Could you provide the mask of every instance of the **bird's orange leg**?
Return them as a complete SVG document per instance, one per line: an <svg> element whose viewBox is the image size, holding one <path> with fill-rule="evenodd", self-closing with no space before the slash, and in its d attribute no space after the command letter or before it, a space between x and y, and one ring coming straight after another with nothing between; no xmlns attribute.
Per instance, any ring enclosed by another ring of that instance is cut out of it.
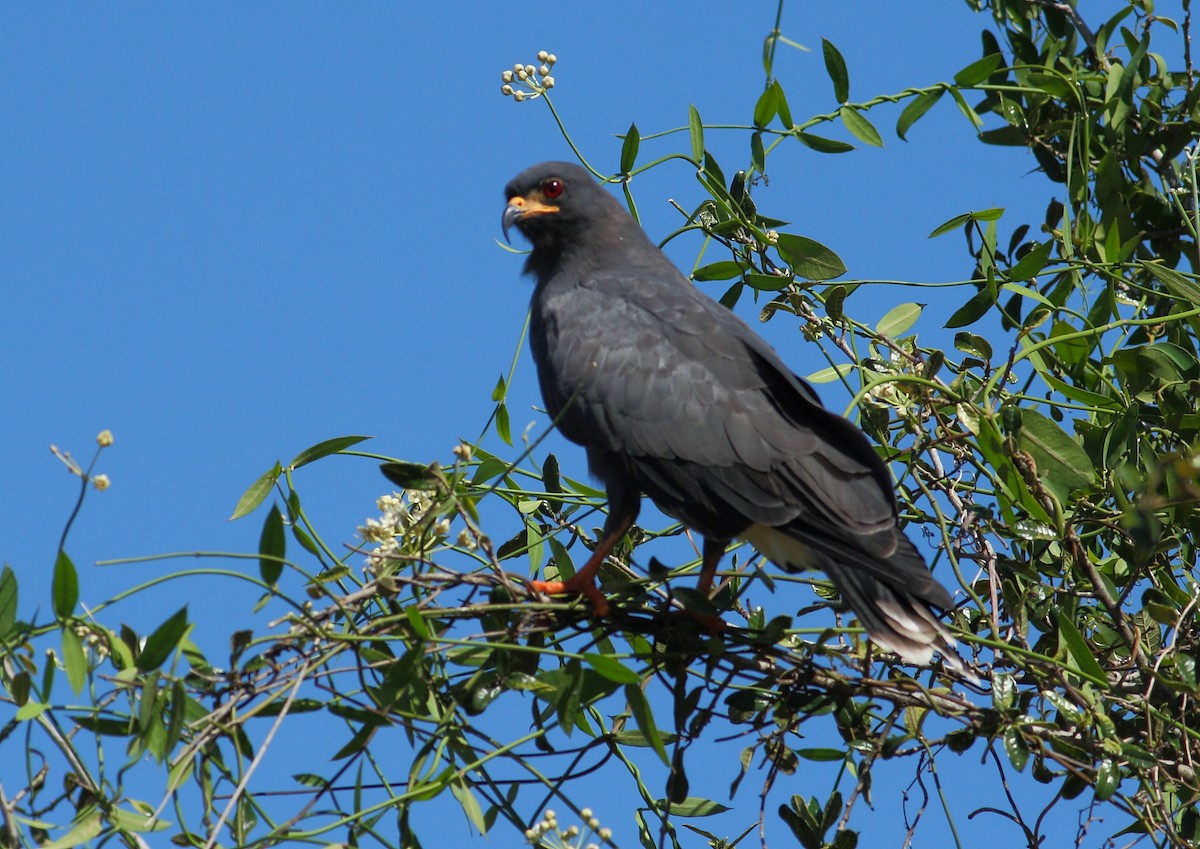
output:
<svg viewBox="0 0 1200 849"><path fill-rule="evenodd" d="M715 573L720 561L724 555L728 542L704 538L702 550L702 566L696 589L707 597L711 594ZM709 630L714 635L727 629L728 625L718 615L709 615L689 612L688 615Z"/></svg>
<svg viewBox="0 0 1200 849"><path fill-rule="evenodd" d="M696 589L706 596L710 594L716 571L720 561L723 557L728 543L724 541L720 541L704 538L702 553L702 567Z"/></svg>
<svg viewBox="0 0 1200 849"><path fill-rule="evenodd" d="M612 606L596 585L596 577L604 560L633 524L636 514L611 514L605 525L603 535L588 560L580 570L564 581L531 581L531 588L547 595L572 594L581 594L591 603L596 618L606 616Z"/></svg>

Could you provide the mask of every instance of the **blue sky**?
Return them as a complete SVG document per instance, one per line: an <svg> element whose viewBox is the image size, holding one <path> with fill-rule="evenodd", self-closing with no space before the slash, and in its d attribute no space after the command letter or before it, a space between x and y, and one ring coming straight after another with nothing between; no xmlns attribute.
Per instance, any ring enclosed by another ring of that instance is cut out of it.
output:
<svg viewBox="0 0 1200 849"><path fill-rule="evenodd" d="M46 614L53 553L78 487L47 448L52 442L86 462L103 427L116 435L97 470L111 475L112 489L91 495L67 547L81 571L82 598L93 603L174 566L94 567L99 560L164 552L256 549L259 521L226 522L241 491L271 464L327 437L373 434L372 450L420 462L446 458L459 437L474 437L491 412L490 390L513 356L530 293L518 259L497 246L503 184L528 163L571 155L541 102L517 104L499 94L501 71L545 48L557 53L555 103L579 147L601 170L616 170L622 132L635 120L644 135L686 123L689 102L711 123L746 123L762 85L761 48L775 15L772 3L565 3L518 7L495 3L318 5L268 4L9 6L0 11L0 258L0 384L5 412L0 421L0 556L21 579L23 615ZM967 210L1003 205L1016 213L1002 233L1023 220L1040 221L1048 189L1024 149L984 149L947 98L901 142L890 132L899 109L872 111L887 146L833 157L788 144L771 158L771 185L756 195L761 209L838 251L854 277L934 282L963 279L970 271L958 237L924 238L941 221ZM819 52L822 36L839 46L851 70L851 101L944 80L979 55L980 18L961 3L795 3L785 10L782 30L812 53L780 46L775 68L797 120L836 108ZM307 510L347 543L386 487L372 463L335 459L304 470ZM660 239L679 224L668 197L691 209L702 196L686 166L672 163L633 184L646 228ZM169 585L143 598L166 613L188 601L194 621L245 615L252 602L195 582ZM510 397L514 430L541 425L531 364L525 352ZM826 364L782 318L764 330L801 375ZM966 292L874 288L867 318L935 291L953 293L930 310L948 314ZM746 136L713 131L707 142L729 174L749 159ZM687 147L685 135L643 145L643 159ZM700 242L680 238L671 255L690 267ZM156 612L135 607L120 614L129 621L157 621ZM581 452L566 448L563 468L583 474ZM606 820L632 846L632 826L610 813ZM885 815L879 834L896 833Z"/></svg>

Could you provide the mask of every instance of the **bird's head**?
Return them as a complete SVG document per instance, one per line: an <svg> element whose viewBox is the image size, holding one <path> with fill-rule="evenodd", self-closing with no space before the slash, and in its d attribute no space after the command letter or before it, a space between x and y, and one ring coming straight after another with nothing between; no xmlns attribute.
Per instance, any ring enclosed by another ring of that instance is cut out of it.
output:
<svg viewBox="0 0 1200 849"><path fill-rule="evenodd" d="M527 168L510 181L505 188L506 205L502 218L502 227L507 241L511 227L515 225L529 240L534 248L554 249L599 219L613 213L613 206L621 213L618 203L583 168L567 162L545 162Z"/></svg>

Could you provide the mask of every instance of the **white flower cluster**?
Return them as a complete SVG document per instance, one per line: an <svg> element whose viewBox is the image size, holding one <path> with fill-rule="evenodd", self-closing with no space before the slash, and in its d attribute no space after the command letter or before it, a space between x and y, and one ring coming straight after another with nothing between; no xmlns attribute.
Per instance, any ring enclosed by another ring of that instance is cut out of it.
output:
<svg viewBox="0 0 1200 849"><path fill-rule="evenodd" d="M381 496L375 503L381 514L379 518L368 518L365 524L357 529L364 542L375 544L375 548L368 552L367 565L369 569L375 570L400 553L409 537L408 532L424 519L429 512L437 507L432 493L424 490L407 490ZM435 539L443 539L450 529L450 518L442 518L429 527L429 535Z"/></svg>
<svg viewBox="0 0 1200 849"><path fill-rule="evenodd" d="M564 828L559 827L555 812L549 809L545 811L541 820L525 832L525 838L529 844L540 849L600 849L599 844L595 842L585 842L588 832L593 833L601 842L608 843L612 835L611 829L602 826L589 807L579 811L585 821L586 831L575 825Z"/></svg>
<svg viewBox="0 0 1200 849"><path fill-rule="evenodd" d="M555 86L555 79L550 73L557 60L555 55L543 50L537 53L538 65L526 64L515 64L512 69L507 69L501 73L502 81L501 93L505 96L511 96L517 102L534 99L544 94Z"/></svg>

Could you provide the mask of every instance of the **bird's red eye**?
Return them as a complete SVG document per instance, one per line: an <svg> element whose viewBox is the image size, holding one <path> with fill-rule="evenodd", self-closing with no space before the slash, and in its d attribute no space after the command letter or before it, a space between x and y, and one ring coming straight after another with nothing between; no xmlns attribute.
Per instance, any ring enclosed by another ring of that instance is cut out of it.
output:
<svg viewBox="0 0 1200 849"><path fill-rule="evenodd" d="M545 182L542 187L542 192L543 196L549 199L555 199L561 196L564 191L564 185L562 181L557 179L552 179Z"/></svg>

